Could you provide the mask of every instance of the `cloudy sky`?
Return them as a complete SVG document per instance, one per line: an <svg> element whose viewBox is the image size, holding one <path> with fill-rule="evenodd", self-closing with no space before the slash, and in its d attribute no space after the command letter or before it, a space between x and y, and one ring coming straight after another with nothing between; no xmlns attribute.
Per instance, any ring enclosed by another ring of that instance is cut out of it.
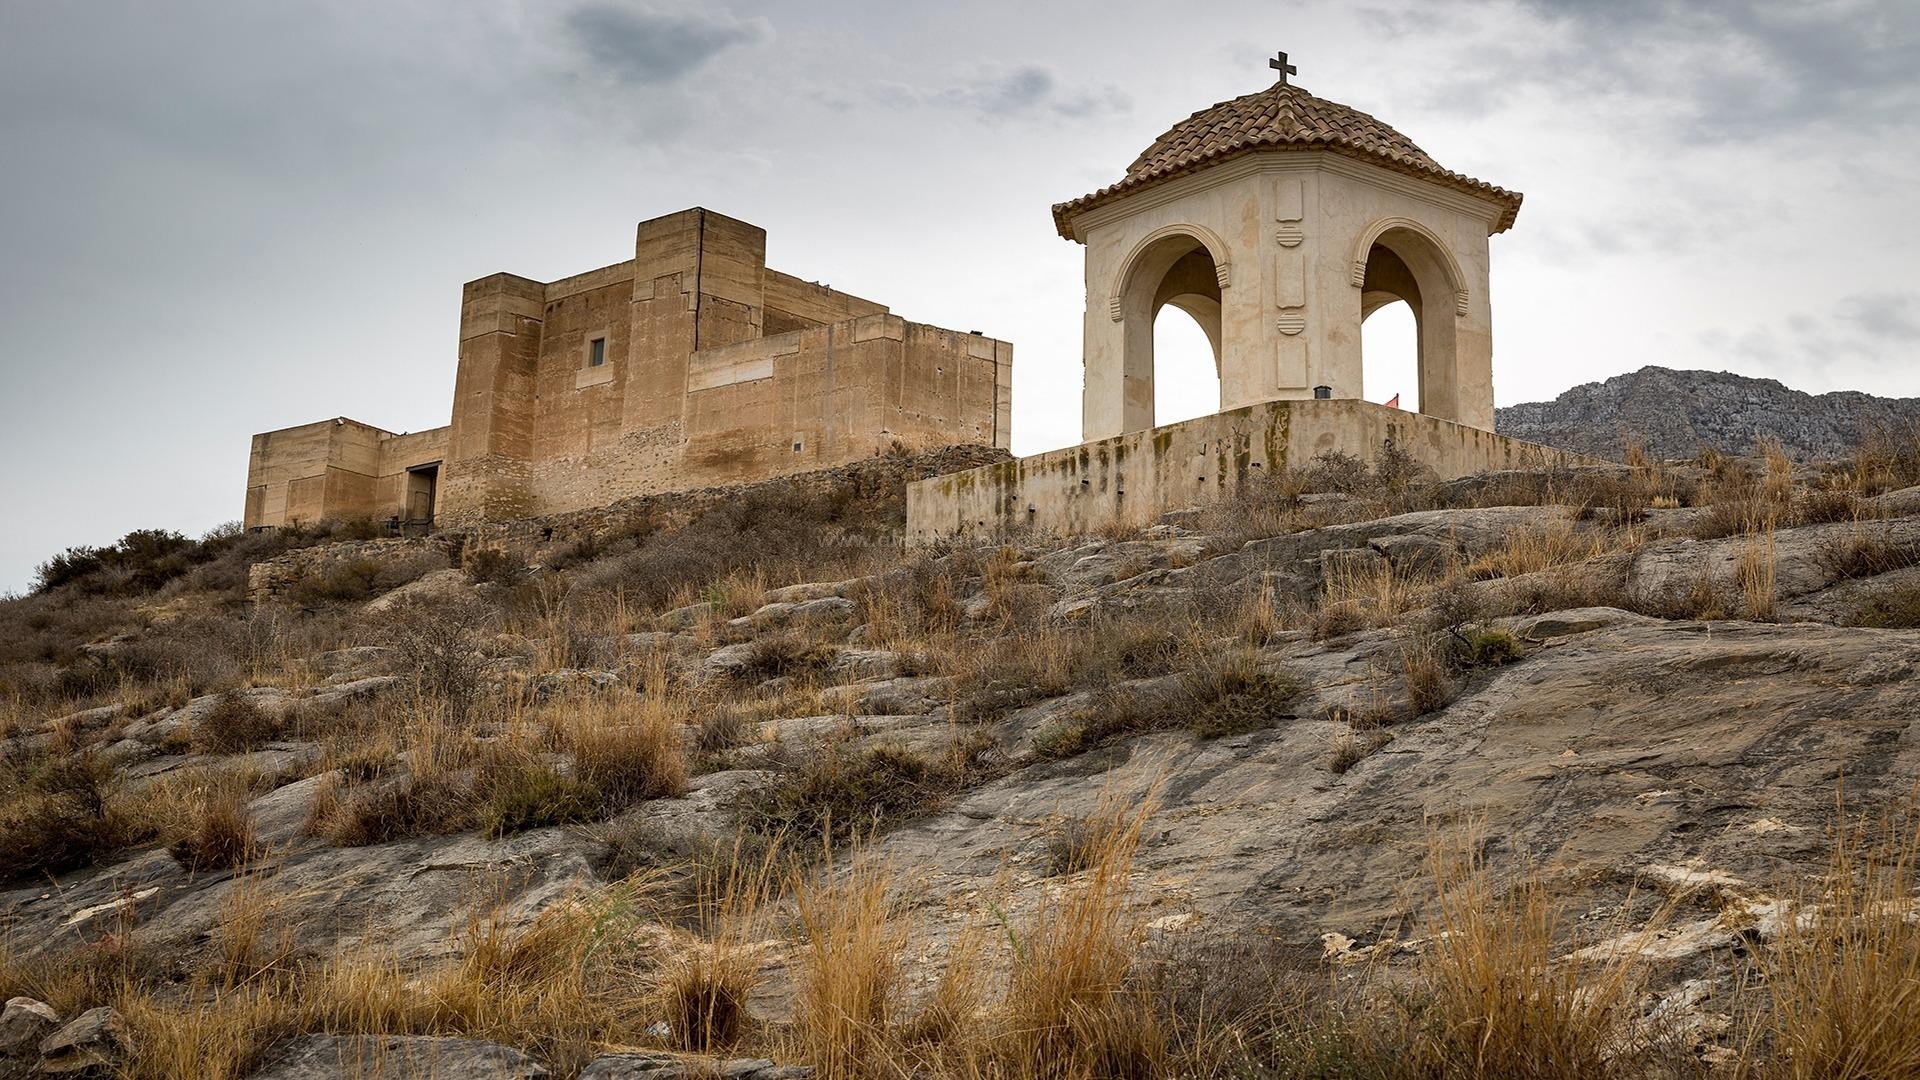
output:
<svg viewBox="0 0 1920 1080"><path fill-rule="evenodd" d="M635 221L698 204L765 226L773 266L882 301L906 317L1015 341L1015 451L1071 444L1078 436L1080 249L1054 236L1048 206L1113 181L1153 136L1197 108L1269 84L1271 51L1288 49L1306 88L1385 118L1450 167L1526 193L1517 229L1494 240L1495 379L1500 404L1536 399L1650 363L1732 370L1806 388L1920 396L1920 3L1535 0L1495 3L1008 3L561 0L557 2L0 0L0 591L26 587L34 564L65 545L108 542L136 526L200 532L241 514L249 434L338 414L407 431L448 422L460 283L501 269L546 280L629 258ZM1196 410L1207 388L1178 315L1162 329L1174 385L1162 417ZM1411 352L1391 315L1369 326L1369 356ZM1386 361L1369 369L1369 396L1384 397L1409 376Z"/></svg>

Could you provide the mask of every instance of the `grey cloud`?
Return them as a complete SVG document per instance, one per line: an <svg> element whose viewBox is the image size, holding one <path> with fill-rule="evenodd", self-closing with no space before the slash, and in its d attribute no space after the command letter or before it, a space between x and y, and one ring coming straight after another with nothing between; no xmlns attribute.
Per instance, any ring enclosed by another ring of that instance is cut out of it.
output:
<svg viewBox="0 0 1920 1080"><path fill-rule="evenodd" d="M652 86L676 82L728 48L770 39L771 27L763 19L741 20L720 12L671 12L612 3L587 3L570 10L562 20L567 33L589 60L619 83Z"/></svg>
<svg viewBox="0 0 1920 1080"><path fill-rule="evenodd" d="M1842 296L1824 313L1799 312L1785 316L1774 326L1755 326L1736 333L1720 329L1701 334L1700 342L1712 351L1735 356L1790 383L1813 372L1824 388L1853 388L1876 383L1874 376L1891 369L1905 369L1920 353L1920 293L1865 293Z"/></svg>
<svg viewBox="0 0 1920 1080"><path fill-rule="evenodd" d="M1068 118L1081 118L1128 110L1131 101L1114 87L1067 88L1050 69L1037 65L1025 65L1009 69L987 69L963 84L930 89L888 83L875 88L871 96L879 103L896 106L930 106L954 109L996 118L1045 113Z"/></svg>
<svg viewBox="0 0 1920 1080"><path fill-rule="evenodd" d="M1799 132L1832 121L1852 130L1910 124L1920 96L1920 4L1810 4L1797 0L1702 4L1680 0L1521 0L1523 5L1569 33L1550 64L1530 56L1528 66L1542 79L1603 93L1628 81L1673 97L1677 132L1695 142L1713 142Z"/></svg>
<svg viewBox="0 0 1920 1080"><path fill-rule="evenodd" d="M1847 324L1872 339L1920 346L1920 294L1877 293L1846 297L1837 307L1837 314Z"/></svg>

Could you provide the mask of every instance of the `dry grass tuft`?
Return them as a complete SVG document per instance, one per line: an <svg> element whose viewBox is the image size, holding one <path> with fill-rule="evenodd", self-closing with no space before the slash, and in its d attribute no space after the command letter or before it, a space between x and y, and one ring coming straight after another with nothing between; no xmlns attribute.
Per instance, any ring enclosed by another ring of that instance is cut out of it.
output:
<svg viewBox="0 0 1920 1080"><path fill-rule="evenodd" d="M830 848L817 879L795 881L794 896L801 932L796 1010L799 1040L806 1057L826 1079L890 1075L890 1061L908 926L891 896L894 875L884 861L857 852L842 871L836 868Z"/></svg>
<svg viewBox="0 0 1920 1080"><path fill-rule="evenodd" d="M1414 1074L1498 1078L1600 1077L1636 1075L1619 1053L1634 1042L1627 1037L1646 970L1633 943L1556 957L1561 930L1558 914L1537 872L1523 872L1501 889L1476 849L1474 829L1446 836L1430 833L1427 860L1437 894L1432 922L1433 943L1424 963L1424 982L1431 999L1409 1047Z"/></svg>
<svg viewBox="0 0 1920 1080"><path fill-rule="evenodd" d="M766 856L757 862L738 857L740 842L736 842L735 857L725 861L723 873L705 875L700 883L696 913L702 937L670 952L659 974L655 1005L683 1049L700 1052L729 1047L740 1039L747 1021L746 1002L762 976L757 934L770 893L775 847L769 846Z"/></svg>
<svg viewBox="0 0 1920 1080"><path fill-rule="evenodd" d="M1889 839L1871 843L1863 826L1843 826L1836 831L1825 878L1815 889L1804 888L1791 910L1802 914L1782 919L1777 936L1757 960L1769 1003L1752 1043L1769 1045L1772 1060L1751 1073L1788 1080L1849 1080L1920 1075L1920 922L1915 913L1920 832L1909 819L1882 822Z"/></svg>
<svg viewBox="0 0 1920 1080"><path fill-rule="evenodd" d="M1746 619L1757 621L1774 621L1777 611L1776 567L1777 559L1774 534L1770 529L1748 541L1741 551L1736 566L1736 578L1743 600L1743 614Z"/></svg>
<svg viewBox="0 0 1920 1080"><path fill-rule="evenodd" d="M1130 877L1143 826L1158 804L1158 784L1135 802L1133 813L1109 817L1107 828L1091 840L1086 869L1077 883L1062 894L1043 889L1038 909L1023 931L1013 933L1014 955L1004 1007L1006 1032L1000 1052L1015 1075L1047 1078L1136 1077L1155 1075L1169 1053L1165 1033L1146 993L1128 978L1143 938L1143 926L1126 908Z"/></svg>

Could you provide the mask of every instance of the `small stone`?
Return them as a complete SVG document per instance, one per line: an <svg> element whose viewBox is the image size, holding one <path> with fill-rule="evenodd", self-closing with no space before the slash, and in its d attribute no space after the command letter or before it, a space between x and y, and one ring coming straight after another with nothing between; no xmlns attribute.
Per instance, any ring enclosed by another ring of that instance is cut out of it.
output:
<svg viewBox="0 0 1920 1080"><path fill-rule="evenodd" d="M630 1052L603 1056L589 1063L578 1075L578 1080L681 1080L689 1075L688 1065L682 1059L666 1053Z"/></svg>
<svg viewBox="0 0 1920 1080"><path fill-rule="evenodd" d="M116 1010L105 1006L88 1010L40 1043L41 1072L55 1074L75 1073L98 1067L104 1071L114 1070L134 1052L134 1045L123 1018Z"/></svg>
<svg viewBox="0 0 1920 1080"><path fill-rule="evenodd" d="M8 1000L0 1014L0 1057L29 1057L36 1053L41 1042L59 1027L58 1014L46 1003L27 997L15 997Z"/></svg>

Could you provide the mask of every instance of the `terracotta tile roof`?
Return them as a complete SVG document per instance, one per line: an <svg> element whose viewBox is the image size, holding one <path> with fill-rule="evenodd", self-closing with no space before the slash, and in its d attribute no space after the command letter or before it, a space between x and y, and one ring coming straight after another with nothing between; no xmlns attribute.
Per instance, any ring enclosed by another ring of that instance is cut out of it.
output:
<svg viewBox="0 0 1920 1080"><path fill-rule="evenodd" d="M1060 235L1073 240L1069 218L1119 197L1239 154L1260 150L1320 150L1339 153L1488 198L1502 205L1503 213L1492 231L1503 232L1514 223L1522 195L1444 168L1407 137L1366 113L1314 96L1297 85L1276 84L1270 88L1221 103L1193 114L1161 136L1131 164L1121 181L1052 208Z"/></svg>

